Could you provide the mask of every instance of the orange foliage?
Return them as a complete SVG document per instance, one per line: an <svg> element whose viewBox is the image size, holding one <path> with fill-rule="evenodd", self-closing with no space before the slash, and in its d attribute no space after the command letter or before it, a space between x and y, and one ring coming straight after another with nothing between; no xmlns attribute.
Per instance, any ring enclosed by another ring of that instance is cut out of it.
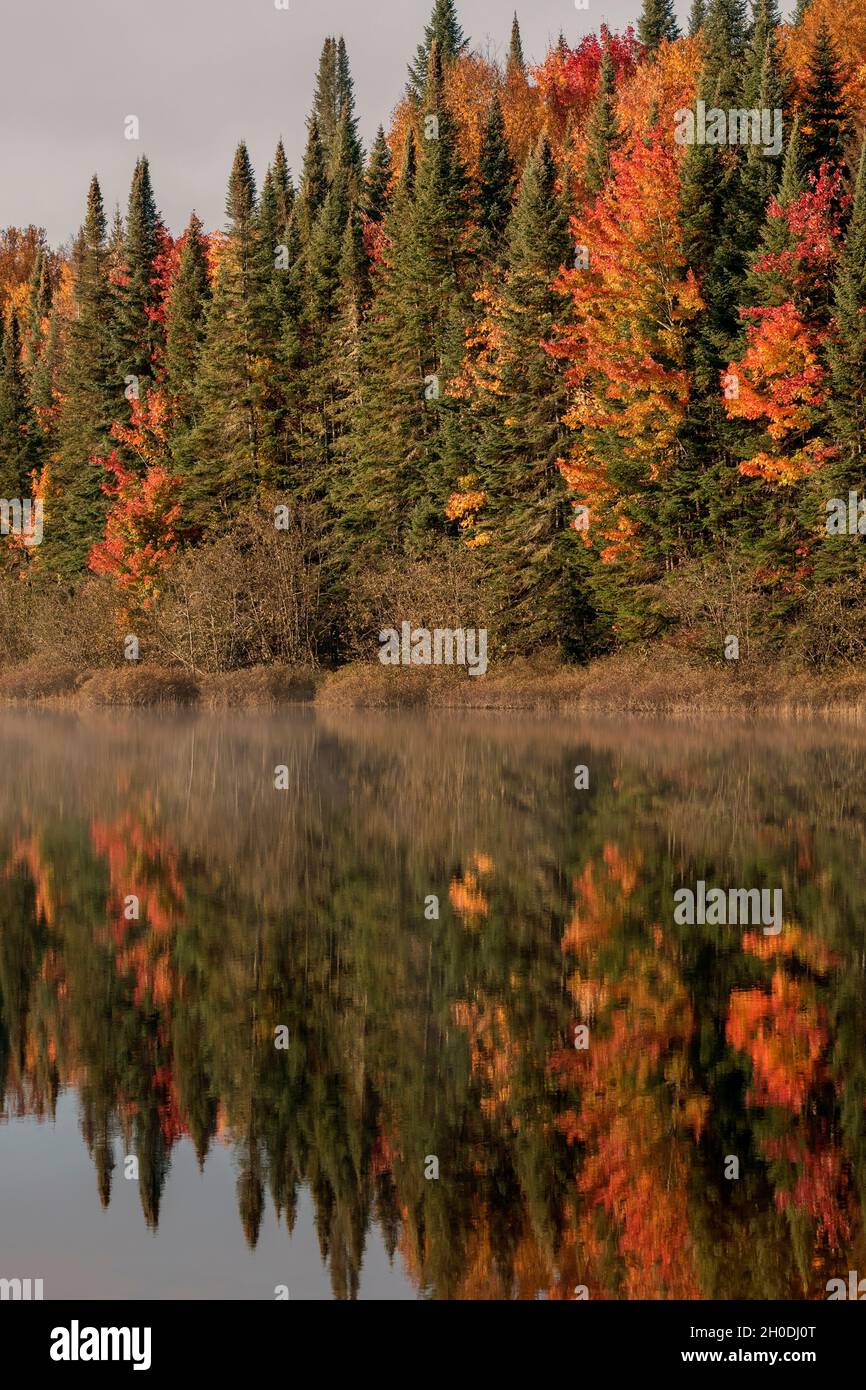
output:
<svg viewBox="0 0 866 1390"><path fill-rule="evenodd" d="M788 979L779 969L773 975L770 994L761 989L732 991L725 1034L731 1045L749 1055L753 1068L753 1086L748 1095L749 1103L761 1106L778 1106L800 1113L810 1089L819 1077L821 1059L827 1044L827 1027L822 1012L808 996L807 987Z"/></svg>

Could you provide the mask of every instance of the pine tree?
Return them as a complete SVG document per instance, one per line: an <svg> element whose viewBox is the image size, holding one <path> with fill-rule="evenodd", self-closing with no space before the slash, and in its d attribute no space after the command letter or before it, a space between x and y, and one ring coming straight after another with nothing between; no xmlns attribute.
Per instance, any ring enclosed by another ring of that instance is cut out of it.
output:
<svg viewBox="0 0 866 1390"><path fill-rule="evenodd" d="M779 17L776 0L759 0L755 17L755 24L748 51L747 71L743 104L747 109L785 113L789 104L789 88L780 63L776 33ZM768 156L761 144L750 144L747 149L745 166L742 173L741 214L744 225L744 239L752 244L763 223L767 202L778 186L782 161L780 156Z"/></svg>
<svg viewBox="0 0 866 1390"><path fill-rule="evenodd" d="M587 132L587 150L584 183L587 192L592 195L597 194L611 173L611 158L623 140L616 116L615 71L609 45L605 45L600 69L598 92L591 114Z"/></svg>
<svg viewBox="0 0 866 1390"><path fill-rule="evenodd" d="M643 8L638 23L638 34L641 41L650 53L654 53L663 40L673 41L679 36L679 32L673 0L643 0Z"/></svg>
<svg viewBox="0 0 866 1390"><path fill-rule="evenodd" d="M399 178L384 223L383 255L373 271L374 300L360 332L360 398L352 421L351 442L352 476L355 484L343 507L340 531L344 546L357 567L362 567L369 552L399 547L405 533L410 479L418 467L431 417L425 406L424 377L411 301L407 291L409 249L412 237L417 170L416 141L410 128Z"/></svg>
<svg viewBox="0 0 866 1390"><path fill-rule="evenodd" d="M853 133L849 110L845 99L842 65L830 33L826 20L822 20L815 37L815 45L810 56L801 109L801 137L803 152L808 168L816 173L824 161L844 167L846 147Z"/></svg>
<svg viewBox="0 0 866 1390"><path fill-rule="evenodd" d="M507 64L507 75L514 73L524 74L526 70L525 60L517 15L515 11L512 24L509 52Z"/></svg>
<svg viewBox="0 0 866 1390"><path fill-rule="evenodd" d="M201 221L193 212L184 235L178 271L169 296L166 314L166 335L164 359L164 385L172 404L171 451L173 461L183 475L188 471L191 463L189 448L190 435L197 422L197 397L196 386L211 295Z"/></svg>
<svg viewBox="0 0 866 1390"><path fill-rule="evenodd" d="M277 144L273 165L273 177L277 203L279 228L283 231L288 224L293 208L295 195L291 172L289 168L282 139Z"/></svg>
<svg viewBox="0 0 866 1390"><path fill-rule="evenodd" d="M362 203L364 215L373 223L381 223L386 213L392 173L392 158L383 128L380 124L373 143L364 177Z"/></svg>
<svg viewBox="0 0 866 1390"><path fill-rule="evenodd" d="M444 98L443 64L436 40L431 47L428 76L423 99L425 112L435 115L438 123L434 137L425 139L415 189L411 238L408 245L406 290L415 336L415 365L420 367L418 389L433 378L439 392L426 398L423 461L415 475L411 489L410 529L416 537L443 525L444 505L459 472L465 472L458 419L460 407L447 393L448 380L458 372L462 358L463 331L471 313L465 234L468 222L468 177L459 157L456 126Z"/></svg>
<svg viewBox="0 0 866 1390"><path fill-rule="evenodd" d="M458 20L454 0L435 0L430 22L425 26L424 40L418 47L415 60L409 67L409 91L420 99L427 83L430 57L434 44L438 47L440 64L444 67L467 50L470 41L464 35Z"/></svg>
<svg viewBox="0 0 866 1390"><path fill-rule="evenodd" d="M506 136L503 112L498 97L494 96L488 111L480 149L479 163L478 222L483 249L490 258L497 258L504 244L505 233L510 215L515 184L515 168Z"/></svg>
<svg viewBox="0 0 866 1390"><path fill-rule="evenodd" d="M481 452L482 468L477 485L485 495L481 536L486 542L483 552L496 614L496 636L508 653L549 650L572 656L580 649L584 613L578 585L582 546L569 524L571 513L557 459L565 452L567 432L562 422L568 403L560 369L543 347L563 302L551 286L561 265L567 260L570 246L567 209L558 190L557 168L547 139L542 136L526 164L509 229L505 275L494 309L496 351L493 366L496 387L488 396Z"/></svg>
<svg viewBox="0 0 866 1390"><path fill-rule="evenodd" d="M136 164L131 186L122 255L122 266L117 290L116 335L118 369L124 378L134 376L141 395L154 374L155 360L162 342L161 329L154 314L158 301L158 290L154 275L155 260L162 246L163 226L155 203L147 158L143 157Z"/></svg>
<svg viewBox="0 0 866 1390"><path fill-rule="evenodd" d="M104 208L98 180L94 174L89 189L85 221L74 251L74 287L75 313L69 326L69 339L60 384L62 401L58 422L58 455L51 468L50 485L45 494L45 538L40 549L40 563L66 575L83 568L89 549L101 534L106 502L102 489L104 470L90 460L107 456L116 443L111 434L111 424L125 412L124 383L116 362L115 304L108 278L108 253Z"/></svg>
<svg viewBox="0 0 866 1390"><path fill-rule="evenodd" d="M255 181L246 146L241 142L236 151L226 196L227 240L220 257L202 352L197 385L197 426L192 439L195 461L185 489L190 519L198 525L216 521L218 510L235 511L259 485L262 462L262 427L259 387L254 369L262 353L261 311Z"/></svg>
<svg viewBox="0 0 866 1390"><path fill-rule="evenodd" d="M835 289L835 334L830 337L828 351L831 373L830 406L836 440L840 446L843 471L841 495L847 495L848 488L858 489L864 486L864 459L866 455L866 143L864 141L855 182L853 207Z"/></svg>
<svg viewBox="0 0 866 1390"><path fill-rule="evenodd" d="M49 257L44 247L40 246L35 257L28 290L27 329L26 335L29 363L32 372L43 346L46 324L51 311L53 292Z"/></svg>
<svg viewBox="0 0 866 1390"><path fill-rule="evenodd" d="M3 334L0 358L0 494L6 500L17 499L22 501L31 496L31 474L41 463L40 437L31 407L22 359L22 340L17 315L13 310L8 317Z"/></svg>
<svg viewBox="0 0 866 1390"><path fill-rule="evenodd" d="M692 0L688 29L688 33L690 37L696 36L701 30L705 22L706 14L706 0Z"/></svg>
<svg viewBox="0 0 866 1390"><path fill-rule="evenodd" d="M301 181L296 208L297 226L305 251L310 242L314 225L327 191L328 183L325 156L317 119L314 113L308 121L307 139L303 163Z"/></svg>

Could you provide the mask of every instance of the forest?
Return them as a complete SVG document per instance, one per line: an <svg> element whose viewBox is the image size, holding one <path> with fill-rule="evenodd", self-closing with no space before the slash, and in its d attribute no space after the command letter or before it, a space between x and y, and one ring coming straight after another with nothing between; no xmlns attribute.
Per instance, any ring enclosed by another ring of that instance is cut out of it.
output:
<svg viewBox="0 0 866 1390"><path fill-rule="evenodd" d="M365 151L359 137L349 55L341 37L326 37L315 74L302 169L290 172L281 138L262 177L241 142L230 161L223 228L206 228L194 211L177 237L159 214L158 173L139 155L125 211L107 209L94 173L77 237L58 249L33 225L0 232L0 495L40 505L41 543L6 525L0 568L0 665L46 660L55 670L123 666L131 633L144 660L194 675L281 664L315 670L371 660L380 629L408 622L489 629L491 660L577 664L634 650L672 652L681 666L729 664L732 636L742 665L784 661L803 671L859 667L866 657L859 516L866 438L866 15L860 0L802 0L786 24L775 0L696 0L682 33L671 0L645 0L633 27L557 42L539 62L526 58L516 14L499 59L465 35L454 0L435 0L397 106ZM781 118L781 140L722 142L683 139L683 111Z"/></svg>

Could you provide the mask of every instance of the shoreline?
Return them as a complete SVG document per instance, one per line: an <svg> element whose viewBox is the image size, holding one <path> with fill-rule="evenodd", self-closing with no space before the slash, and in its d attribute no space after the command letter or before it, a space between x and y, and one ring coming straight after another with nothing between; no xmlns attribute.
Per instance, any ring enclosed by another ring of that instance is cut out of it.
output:
<svg viewBox="0 0 866 1390"><path fill-rule="evenodd" d="M485 676L473 678L448 668L388 668L377 662L351 663L331 671L299 667L263 666L216 674L192 674L182 669L143 665L84 670L34 661L0 671L0 705L74 710L97 708L190 708L214 712L236 710L263 711L295 706L334 710L480 711L566 714L570 712L688 717L829 717L853 721L866 714L866 671L836 670L820 674L769 664L735 669L672 660L629 653L597 660L584 667L536 666L524 661L494 666Z"/></svg>

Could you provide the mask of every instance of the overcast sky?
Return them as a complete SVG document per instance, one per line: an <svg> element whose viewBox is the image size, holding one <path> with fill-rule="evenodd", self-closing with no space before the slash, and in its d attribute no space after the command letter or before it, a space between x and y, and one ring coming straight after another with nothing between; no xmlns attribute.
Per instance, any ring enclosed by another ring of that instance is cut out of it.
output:
<svg viewBox="0 0 866 1390"><path fill-rule="evenodd" d="M290 11L276 10L274 0L0 0L0 225L35 223L45 227L52 245L65 241L82 221L87 184L93 171L99 175L109 217L117 200L125 208L132 166L142 152L150 159L157 199L170 230L180 233L194 207L207 227L223 226L225 186L237 140L246 139L259 182L281 134L295 175L299 169L319 52L327 34L345 36L354 78L361 132L367 146L379 122L386 124L405 82L407 61L413 56L432 8L432 0L289 0ZM518 0L517 7L527 59L539 60L561 29L572 44L604 21L617 30L636 20L641 0L588 0L588 9L577 9L573 0ZM473 43L507 49L515 0L458 0L461 24ZM132 114L140 120L140 141L126 140L123 121ZM677 0L681 22L686 18L691 0Z"/></svg>

